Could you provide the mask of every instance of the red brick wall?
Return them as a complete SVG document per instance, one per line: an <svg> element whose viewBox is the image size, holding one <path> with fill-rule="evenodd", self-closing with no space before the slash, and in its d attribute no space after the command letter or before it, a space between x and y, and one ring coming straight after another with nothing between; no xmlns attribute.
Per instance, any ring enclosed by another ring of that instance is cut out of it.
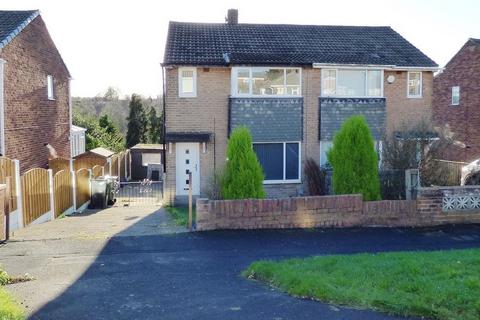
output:
<svg viewBox="0 0 480 320"><path fill-rule="evenodd" d="M434 90L433 107L434 123L438 126L443 128L448 126L455 139L466 144L469 148L452 147L445 156L446 160L464 161L468 162L480 158L480 136L478 132L480 125L480 45L469 41L459 51L446 66L444 72L434 78ZM452 86L460 86L460 104L457 106L451 106L451 90Z"/></svg>
<svg viewBox="0 0 480 320"><path fill-rule="evenodd" d="M5 134L6 156L20 161L22 172L35 167L46 167L48 163L48 154L44 142L53 145L60 157L70 158L69 125L69 88L68 84L69 74L47 30L42 18L38 16L2 50L0 57L6 61L4 75ZM50 101L47 97L47 75L54 76L55 100Z"/></svg>
<svg viewBox="0 0 480 320"><path fill-rule="evenodd" d="M480 188L476 186L468 186L466 187L443 187L423 188L419 190L418 200L390 200L363 202L361 195L318 196L312 197L295 197L279 199L243 200L218 200L198 199L196 205L198 230L233 229L297 228L328 227L383 226L389 227L426 226L446 224L480 223L480 209L470 209L454 211L444 211L442 205L444 195L480 195Z"/></svg>

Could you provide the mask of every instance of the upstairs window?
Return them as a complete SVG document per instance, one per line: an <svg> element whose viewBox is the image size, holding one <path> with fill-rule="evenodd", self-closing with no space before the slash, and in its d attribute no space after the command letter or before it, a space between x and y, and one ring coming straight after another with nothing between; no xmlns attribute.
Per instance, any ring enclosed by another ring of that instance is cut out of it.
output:
<svg viewBox="0 0 480 320"><path fill-rule="evenodd" d="M452 90L451 103L453 105L459 105L460 103L460 87L458 86L453 86L451 90Z"/></svg>
<svg viewBox="0 0 480 320"><path fill-rule="evenodd" d="M232 69L232 95L235 96L247 95L262 96L301 96L301 68L277 68L255 67L250 67L246 68L240 67Z"/></svg>
<svg viewBox="0 0 480 320"><path fill-rule="evenodd" d="M326 97L330 96L337 97L383 97L383 74L382 70L364 69L322 69L322 80L321 84L322 88L322 96Z"/></svg>
<svg viewBox="0 0 480 320"><path fill-rule="evenodd" d="M178 83L179 81L179 97L196 97L196 76L197 78L196 68L179 68Z"/></svg>
<svg viewBox="0 0 480 320"><path fill-rule="evenodd" d="M408 89L407 94L408 98L421 98L422 96L422 73L420 72L408 72Z"/></svg>
<svg viewBox="0 0 480 320"><path fill-rule="evenodd" d="M50 100L54 100L54 79L52 75L48 75L47 78L47 98Z"/></svg>

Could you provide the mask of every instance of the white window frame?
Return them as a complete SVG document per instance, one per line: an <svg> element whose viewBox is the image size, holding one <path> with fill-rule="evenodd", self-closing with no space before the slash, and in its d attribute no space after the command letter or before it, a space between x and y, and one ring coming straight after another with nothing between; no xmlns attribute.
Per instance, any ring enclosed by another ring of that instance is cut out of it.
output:
<svg viewBox="0 0 480 320"><path fill-rule="evenodd" d="M179 97L184 98L190 98L197 97L197 68L193 67L180 67L178 70L178 89ZM193 73L193 92L189 92L187 93L183 92L182 82L182 72L185 71L192 71Z"/></svg>
<svg viewBox="0 0 480 320"><path fill-rule="evenodd" d="M54 77L51 75L47 75L47 96L48 100L55 100L54 80Z"/></svg>
<svg viewBox="0 0 480 320"><path fill-rule="evenodd" d="M302 145L301 141L284 141L270 142L272 141L265 142L255 141L257 142L253 142L252 147L253 149L253 144L283 144L283 179L275 180L265 180L264 179L263 184L269 185L267 184L287 184L291 183L293 184L297 183L301 183L301 171L302 149ZM290 180L285 179L286 177L286 144L288 144L289 143L296 143L299 145L298 174L299 179L288 179Z"/></svg>
<svg viewBox="0 0 480 320"><path fill-rule="evenodd" d="M407 91L407 98L412 98L414 99L423 97L423 72L421 71L408 71L407 74L407 83L406 87ZM419 88L420 86L419 94L417 95L410 95L409 88L410 79L410 75L416 73L420 74L420 81Z"/></svg>
<svg viewBox="0 0 480 320"><path fill-rule="evenodd" d="M245 67L240 66L236 67L232 67L231 78L231 97L270 97L283 98L302 97L302 68L294 67L281 67L283 66L275 67L266 66L264 67ZM300 84L299 93L301 94L297 95L286 94L280 95L265 95L253 94L252 70L256 69L260 69L261 68L280 69L284 69L284 84L285 90L287 87L286 80L286 69L292 69L299 70ZM237 84L238 72L240 70L249 70L249 93L246 94L238 93L238 82Z"/></svg>
<svg viewBox="0 0 480 320"><path fill-rule="evenodd" d="M452 86L451 89L451 104L452 106L456 106L460 105L460 95L461 91L460 90L460 86ZM458 101L456 102L454 102L454 88L458 88Z"/></svg>
<svg viewBox="0 0 480 320"><path fill-rule="evenodd" d="M368 67L348 67L342 68L336 67L338 68L322 68L321 70L320 89L320 93L321 97L349 98L384 98L384 68ZM365 95L361 96L347 96L335 94L331 95L324 95L322 85L323 81L324 73L328 71L335 71L335 92L338 87L338 70L342 70L340 69L347 70L352 70L365 71ZM381 75L381 91L379 96L367 96L368 87L367 89L368 81L368 71L376 71L380 71Z"/></svg>

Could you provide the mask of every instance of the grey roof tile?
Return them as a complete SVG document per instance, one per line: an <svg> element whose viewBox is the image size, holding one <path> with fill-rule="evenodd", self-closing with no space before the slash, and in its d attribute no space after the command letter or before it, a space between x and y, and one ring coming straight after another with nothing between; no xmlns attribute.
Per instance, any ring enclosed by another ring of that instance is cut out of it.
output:
<svg viewBox="0 0 480 320"><path fill-rule="evenodd" d="M436 63L391 28L387 27L338 26L270 24L217 24L170 22L164 58L164 65L223 65L230 64L297 65L310 65L314 63L351 64L362 64L431 67L437 67ZM229 64L224 60L227 53Z"/></svg>
<svg viewBox="0 0 480 320"><path fill-rule="evenodd" d="M38 16L39 12L38 10L31 10L27 11L0 11L0 48L2 48L7 44L19 33L34 19Z"/></svg>

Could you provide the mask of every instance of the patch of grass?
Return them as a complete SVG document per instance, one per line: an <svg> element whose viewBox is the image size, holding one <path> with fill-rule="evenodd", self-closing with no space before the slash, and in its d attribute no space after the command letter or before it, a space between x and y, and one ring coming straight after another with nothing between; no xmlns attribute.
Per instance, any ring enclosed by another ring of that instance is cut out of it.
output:
<svg viewBox="0 0 480 320"><path fill-rule="evenodd" d="M16 302L3 287L6 284L11 283L16 279L10 278L6 272L0 269L0 320L17 320L24 319L24 313L20 306Z"/></svg>
<svg viewBox="0 0 480 320"><path fill-rule="evenodd" d="M179 226L188 227L188 207L179 206L177 207L167 207L166 209L175 224ZM195 207L193 207L192 212L193 218L193 222L197 221L196 220L196 212Z"/></svg>
<svg viewBox="0 0 480 320"><path fill-rule="evenodd" d="M480 249L470 249L429 252L408 252L369 254L322 256L303 259L292 259L281 261L260 261L252 263L241 275L249 278L264 281L296 297L314 299L329 303L374 309L401 316L422 316L432 319L446 319L467 320L480 319Z"/></svg>

